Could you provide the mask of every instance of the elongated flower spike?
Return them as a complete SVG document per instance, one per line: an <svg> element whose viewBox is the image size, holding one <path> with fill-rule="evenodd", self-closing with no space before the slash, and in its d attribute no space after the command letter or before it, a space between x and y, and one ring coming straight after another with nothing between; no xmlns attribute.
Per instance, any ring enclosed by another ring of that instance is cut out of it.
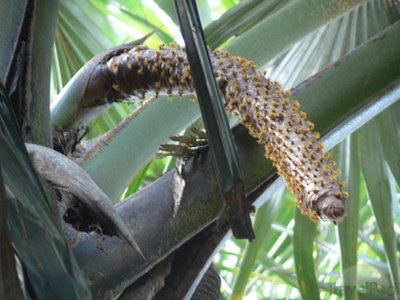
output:
<svg viewBox="0 0 400 300"><path fill-rule="evenodd" d="M243 58L232 56L227 52L222 50L209 51L217 81L222 93L226 110L239 117L242 123L259 143L265 145L266 157L272 160L279 174L284 177L287 185L296 195L298 206L302 212L310 215L311 219L329 220L336 224L345 216L345 200L347 193L342 190L343 183L336 180L339 172L333 169L334 163L328 160L329 154L322 152L323 146L319 141L319 134L313 131L314 125L306 119L306 114L299 110L300 105L298 101L289 100L290 92L283 90L280 84L265 77L265 73L257 71L254 63ZM96 81L105 82L104 77L111 83L102 87L104 98L93 101L81 103L81 108L133 97L139 98L152 97L164 94L171 96L194 95L193 85L184 48L178 47L174 44L172 48L159 47L156 51L145 46L137 46L127 52L111 58L103 64L98 65L92 75L86 93L91 93Z"/></svg>

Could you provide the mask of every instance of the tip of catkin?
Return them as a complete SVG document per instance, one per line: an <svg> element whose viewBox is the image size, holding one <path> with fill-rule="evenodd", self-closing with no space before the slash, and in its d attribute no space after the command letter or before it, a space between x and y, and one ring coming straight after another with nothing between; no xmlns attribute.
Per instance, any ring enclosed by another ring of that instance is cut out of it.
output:
<svg viewBox="0 0 400 300"><path fill-rule="evenodd" d="M316 205L315 210L319 218L327 221L331 221L335 224L337 224L345 217L346 213L345 204L344 199L338 197L334 195L323 195L316 201Z"/></svg>

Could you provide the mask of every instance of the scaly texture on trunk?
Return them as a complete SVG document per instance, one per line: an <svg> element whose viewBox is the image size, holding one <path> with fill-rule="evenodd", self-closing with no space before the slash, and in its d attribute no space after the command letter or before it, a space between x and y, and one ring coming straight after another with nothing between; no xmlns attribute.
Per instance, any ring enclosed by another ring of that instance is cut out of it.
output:
<svg viewBox="0 0 400 300"><path fill-rule="evenodd" d="M313 131L314 125L306 119L306 114L299 110L299 102L288 99L290 92L283 90L279 83L269 80L264 73L257 71L254 63L243 58L231 56L227 51L215 50L210 55L216 78L224 98L224 103L227 111L236 115L248 129L250 133L260 143L265 145L266 157L272 160L280 175L284 177L289 188L296 194L299 208L313 219L319 218L337 223L345 216L345 198L347 193L342 190L343 183L336 181L339 171L333 169L334 163L328 160L330 154L322 152L323 146L319 141L319 134ZM195 96L185 49L172 44L170 48L151 49L141 45L106 60L95 66L83 92L90 101L84 101L79 104L78 110L85 110L91 107L116 101L130 97L142 99L149 97L156 97L161 94L184 96L185 95Z"/></svg>

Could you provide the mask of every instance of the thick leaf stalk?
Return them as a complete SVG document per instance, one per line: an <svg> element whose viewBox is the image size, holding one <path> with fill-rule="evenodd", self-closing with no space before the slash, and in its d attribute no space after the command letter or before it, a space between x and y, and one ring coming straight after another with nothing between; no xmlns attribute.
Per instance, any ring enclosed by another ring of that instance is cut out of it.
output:
<svg viewBox="0 0 400 300"><path fill-rule="evenodd" d="M342 189L343 183L337 181L338 171L333 169L334 163L328 160L329 154L322 151L323 145L319 141L319 134L313 131L314 125L306 119L306 113L299 111L299 103L288 99L291 93L283 90L279 83L269 80L264 73L257 71L254 63L243 58L231 56L228 52L217 50L210 53L215 75L223 95L226 110L238 116L258 142L265 145L267 158L272 160L280 175L284 177L289 188L296 194L299 208L313 219L319 218L337 223L345 216L345 201L346 193ZM149 49L145 46L140 45L95 66L83 92L82 100L74 113L84 112L93 107L133 97L140 99L166 94L170 96L189 96L195 97L190 69L187 61L185 49L172 44L170 48Z"/></svg>

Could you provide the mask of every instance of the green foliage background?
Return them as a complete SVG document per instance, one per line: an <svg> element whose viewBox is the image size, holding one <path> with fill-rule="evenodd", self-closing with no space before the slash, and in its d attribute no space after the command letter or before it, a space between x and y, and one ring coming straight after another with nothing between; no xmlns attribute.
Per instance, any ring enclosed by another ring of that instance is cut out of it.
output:
<svg viewBox="0 0 400 300"><path fill-rule="evenodd" d="M257 238L253 243L232 239L228 239L214 260L222 278L223 298L240 299L297 299L301 296L305 299L393 299L399 296L400 207L399 203L400 157L400 107L398 102L373 119L334 148L333 154L342 170L342 178L348 182L349 198L349 216L339 227L328 224L313 224L296 210L293 195L281 188L271 196L262 196L265 203L253 217ZM398 1L367 1L339 18L312 13L317 4L331 7L341 1L287 1L265 0L241 1L227 0L213 1L197 0L210 47L223 47L256 61L260 68L269 70L269 76L281 82L286 89L290 89L344 55L400 18ZM115 45L137 39L156 29L146 44L152 47L173 41L182 42L172 1L162 0L147 1L111 0L61 0L52 68L52 95L53 99L76 71L93 56ZM173 166L173 159L152 159L136 174L122 195L121 200L151 182ZM87 140L109 130L136 108L137 104L125 104L113 105L107 113L92 123ZM290 18L304 18L304 27L290 33L284 28L276 28L278 13L288 18L286 26L290 27ZM268 45L269 39L278 40L278 44ZM341 78L336 78L331 85L339 84ZM364 89L361 81L356 89Z"/></svg>

